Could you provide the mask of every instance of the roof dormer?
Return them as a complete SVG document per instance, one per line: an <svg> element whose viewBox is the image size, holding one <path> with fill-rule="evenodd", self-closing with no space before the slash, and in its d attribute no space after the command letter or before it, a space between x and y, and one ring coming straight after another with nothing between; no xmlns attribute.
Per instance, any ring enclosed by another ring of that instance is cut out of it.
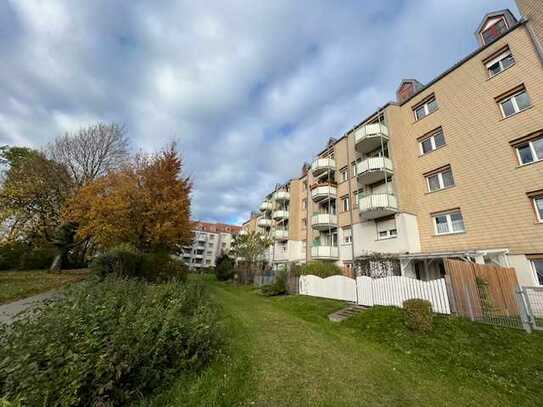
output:
<svg viewBox="0 0 543 407"><path fill-rule="evenodd" d="M511 12L507 9L499 11L491 12L485 15L477 30L476 35L481 46L484 46L492 42L508 31L512 27L517 23L517 20Z"/></svg>

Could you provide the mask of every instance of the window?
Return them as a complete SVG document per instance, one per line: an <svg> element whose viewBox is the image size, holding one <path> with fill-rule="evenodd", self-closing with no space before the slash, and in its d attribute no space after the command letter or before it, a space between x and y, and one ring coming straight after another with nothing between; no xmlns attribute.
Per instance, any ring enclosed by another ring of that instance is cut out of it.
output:
<svg viewBox="0 0 543 407"><path fill-rule="evenodd" d="M210 234L209 237L210 240L214 240L215 236L215 235Z"/></svg>
<svg viewBox="0 0 543 407"><path fill-rule="evenodd" d="M445 145L445 140L442 128L439 128L424 136L419 140L420 151L423 155L433 151Z"/></svg>
<svg viewBox="0 0 543 407"><path fill-rule="evenodd" d="M348 180L348 172L347 168L345 168L340 171L340 176L341 182L344 182Z"/></svg>
<svg viewBox="0 0 543 407"><path fill-rule="evenodd" d="M427 116L437 110L438 106L436 101L435 96L431 96L427 101L422 104L417 106L413 109L416 121L417 120L419 120Z"/></svg>
<svg viewBox="0 0 543 407"><path fill-rule="evenodd" d="M435 227L435 231L437 235L450 234L464 232L465 230L463 218L461 212L457 210L452 212L435 215L433 217Z"/></svg>
<svg viewBox="0 0 543 407"><path fill-rule="evenodd" d="M342 205L343 211L348 211L350 208L349 196L345 195L347 196L345 196L341 198L342 202Z"/></svg>
<svg viewBox="0 0 543 407"><path fill-rule="evenodd" d="M381 240L386 239L393 238L397 236L397 229L394 217L389 219L386 219L375 221L376 225L377 233L377 240Z"/></svg>
<svg viewBox="0 0 543 407"><path fill-rule="evenodd" d="M526 91L523 87L521 90L517 92L512 95L498 101L502 115L505 118L509 117L524 110L530 106L530 101Z"/></svg>
<svg viewBox="0 0 543 407"><path fill-rule="evenodd" d="M357 176L357 164L361 162L362 160L363 159L359 158L355 161L354 161L351 163L352 175L353 178Z"/></svg>
<svg viewBox="0 0 543 407"><path fill-rule="evenodd" d="M515 61L510 50L508 49L502 52L497 56L489 61L485 63L489 77L492 77L503 71L508 68L514 65Z"/></svg>
<svg viewBox="0 0 543 407"><path fill-rule="evenodd" d="M303 209L307 209L307 203L308 203L307 199L303 199L302 201L302 205Z"/></svg>
<svg viewBox="0 0 543 407"><path fill-rule="evenodd" d="M502 18L481 33L482 38L485 45L488 44L496 39L500 36L507 31L507 26L505 20Z"/></svg>
<svg viewBox="0 0 543 407"><path fill-rule="evenodd" d="M351 244L352 242L352 229L350 228L346 228L348 229L343 229L343 244Z"/></svg>
<svg viewBox="0 0 543 407"><path fill-rule="evenodd" d="M538 137L527 141L517 145L516 149L518 160L520 165L528 164L537 161L543 160L543 135Z"/></svg>
<svg viewBox="0 0 543 407"><path fill-rule="evenodd" d="M543 285L543 258L541 259L537 259L531 260L532 266L537 278L539 285Z"/></svg>
<svg viewBox="0 0 543 407"><path fill-rule="evenodd" d="M452 170L449 166L442 169L434 171L430 174L425 176L426 179L428 192L432 192L454 186L454 182Z"/></svg>
<svg viewBox="0 0 543 407"><path fill-rule="evenodd" d="M540 223L543 223L543 195L539 195L541 196L536 196L532 198L533 203L537 218Z"/></svg>

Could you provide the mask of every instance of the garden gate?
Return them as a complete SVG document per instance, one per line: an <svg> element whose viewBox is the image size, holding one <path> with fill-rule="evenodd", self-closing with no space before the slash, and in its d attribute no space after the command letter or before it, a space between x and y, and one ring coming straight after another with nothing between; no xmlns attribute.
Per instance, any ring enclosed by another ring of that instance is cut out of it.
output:
<svg viewBox="0 0 543 407"><path fill-rule="evenodd" d="M526 311L527 316L530 328L537 330L543 330L543 287L539 286L540 287L523 287L520 291Z"/></svg>

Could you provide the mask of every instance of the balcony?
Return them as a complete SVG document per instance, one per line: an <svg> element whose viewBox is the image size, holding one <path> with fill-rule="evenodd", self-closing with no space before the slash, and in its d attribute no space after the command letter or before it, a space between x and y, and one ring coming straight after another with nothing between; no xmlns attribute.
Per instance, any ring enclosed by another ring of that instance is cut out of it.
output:
<svg viewBox="0 0 543 407"><path fill-rule="evenodd" d="M289 215L289 212L286 210L277 210L273 212L272 216L274 220L279 220L288 219Z"/></svg>
<svg viewBox="0 0 543 407"><path fill-rule="evenodd" d="M263 218L259 218L257 222L258 226L262 227L267 228L271 227L272 222L271 219Z"/></svg>
<svg viewBox="0 0 543 407"><path fill-rule="evenodd" d="M263 201L260 206L259 208L261 212L271 211L272 209L272 203L269 201Z"/></svg>
<svg viewBox="0 0 543 407"><path fill-rule="evenodd" d="M338 260L339 256L339 248L336 246L328 246L322 245L320 246L313 246L311 249L311 255L312 259L323 260Z"/></svg>
<svg viewBox="0 0 543 407"><path fill-rule="evenodd" d="M248 234L247 230L243 229L239 232L239 235L246 235Z"/></svg>
<svg viewBox="0 0 543 407"><path fill-rule="evenodd" d="M317 177L321 175L326 173L335 171L336 167L335 159L327 158L318 158L313 161L311 167L311 171L314 177Z"/></svg>
<svg viewBox="0 0 543 407"><path fill-rule="evenodd" d="M364 160L357 164L357 173L359 182L365 185L376 183L381 181L393 174L393 168L392 161L386 157L372 157Z"/></svg>
<svg viewBox="0 0 543 407"><path fill-rule="evenodd" d="M362 154L366 154L371 151L373 151L378 148L384 143L388 142L389 138L388 132L388 128L383 124L376 123L374 124L369 124L361 127L355 131L355 147L358 152Z"/></svg>
<svg viewBox="0 0 543 407"><path fill-rule="evenodd" d="M288 201L290 197L288 191L276 191L273 195L273 199L277 201Z"/></svg>
<svg viewBox="0 0 543 407"><path fill-rule="evenodd" d="M288 240L288 230L286 229L275 229L273 233L273 237L277 240Z"/></svg>
<svg viewBox="0 0 543 407"><path fill-rule="evenodd" d="M311 223L313 229L318 230L326 230L333 229L337 228L337 216L334 214L329 214L323 213L325 214L315 214L312 216Z"/></svg>
<svg viewBox="0 0 543 407"><path fill-rule="evenodd" d="M369 220L395 214L398 210L397 199L395 195L388 193L378 193L366 196L360 199L359 202L360 215L363 220Z"/></svg>
<svg viewBox="0 0 543 407"><path fill-rule="evenodd" d="M337 195L337 190L335 185L329 184L314 184L311 189L312 198L314 202L319 202L326 199L336 199Z"/></svg>

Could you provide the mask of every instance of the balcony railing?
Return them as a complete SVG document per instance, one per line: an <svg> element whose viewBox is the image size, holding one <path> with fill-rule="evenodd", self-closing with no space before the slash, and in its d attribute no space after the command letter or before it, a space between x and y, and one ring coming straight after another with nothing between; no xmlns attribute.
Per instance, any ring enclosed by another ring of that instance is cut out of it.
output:
<svg viewBox="0 0 543 407"><path fill-rule="evenodd" d="M287 191L275 191L272 196L274 200L279 201L288 201L290 198L289 192Z"/></svg>
<svg viewBox="0 0 543 407"><path fill-rule="evenodd" d="M392 162L389 158L385 157L372 157L364 160L357 164L357 173L359 182L367 185L382 181L387 177L393 173L393 167Z"/></svg>
<svg viewBox="0 0 543 407"><path fill-rule="evenodd" d="M273 234L273 237L278 240L288 240L288 230L286 229L276 229Z"/></svg>
<svg viewBox="0 0 543 407"><path fill-rule="evenodd" d="M388 141L389 137L388 129L386 125L378 123L373 124L369 124L361 127L355 131L355 146L358 152L364 154L374 150L381 146L381 143Z"/></svg>
<svg viewBox="0 0 543 407"><path fill-rule="evenodd" d="M289 212L286 210L275 210L272 215L273 219L277 220L288 219L289 216Z"/></svg>
<svg viewBox="0 0 543 407"><path fill-rule="evenodd" d="M260 206L260 211L264 212L267 211L271 211L272 209L272 203L269 201L263 201Z"/></svg>
<svg viewBox="0 0 543 407"><path fill-rule="evenodd" d="M318 202L325 199L335 199L337 196L337 189L335 185L331 184L314 184L311 189L312 198L314 202Z"/></svg>
<svg viewBox="0 0 543 407"><path fill-rule="evenodd" d="M315 214L312 216L311 223L313 229L318 230L326 230L332 228L337 228L337 215L333 214L329 214L323 213L325 214Z"/></svg>
<svg viewBox="0 0 543 407"><path fill-rule="evenodd" d="M331 171L335 171L336 167L336 161L330 158L318 158L313 161L311 167L311 171L313 176L317 177L323 174Z"/></svg>
<svg viewBox="0 0 543 407"><path fill-rule="evenodd" d="M320 245L318 246L313 246L311 249L311 256L313 259L328 260L337 260L339 257L339 248L336 246L332 246Z"/></svg>
<svg viewBox="0 0 543 407"><path fill-rule="evenodd" d="M360 216L364 220L368 220L394 214L394 213L398 212L398 205L396 196L389 193L378 193L376 194L372 194L362 197L359 201Z"/></svg>
<svg viewBox="0 0 543 407"><path fill-rule="evenodd" d="M259 218L257 222L258 226L266 228L271 227L271 223L272 223L271 219L263 218Z"/></svg>

